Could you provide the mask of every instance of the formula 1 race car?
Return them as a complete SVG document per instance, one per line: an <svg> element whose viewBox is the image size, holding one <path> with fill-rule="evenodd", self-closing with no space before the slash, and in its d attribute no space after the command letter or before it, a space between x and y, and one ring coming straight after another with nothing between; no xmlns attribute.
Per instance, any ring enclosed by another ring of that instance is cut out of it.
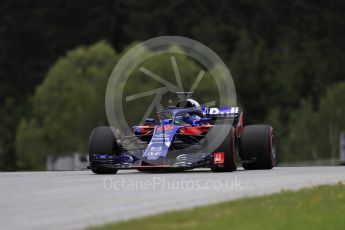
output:
<svg viewBox="0 0 345 230"><path fill-rule="evenodd" d="M229 108L219 107L202 108L196 100L186 97L177 102L176 107L169 107L158 111L158 120L151 118L145 119L146 124L132 127L134 135L121 136L120 131L114 127L102 126L95 128L91 133L89 149L89 167L95 174L113 174L122 169L136 169L140 171L166 171L187 170L197 168L209 168L214 172L228 172L235 171L240 162L245 170L260 169L272 169L276 162L273 128L268 125L244 125L244 114L238 106Z"/></svg>

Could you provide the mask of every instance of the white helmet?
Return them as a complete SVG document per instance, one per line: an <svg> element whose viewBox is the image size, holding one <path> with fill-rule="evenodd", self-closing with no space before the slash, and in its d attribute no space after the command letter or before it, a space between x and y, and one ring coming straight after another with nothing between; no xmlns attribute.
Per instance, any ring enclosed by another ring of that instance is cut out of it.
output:
<svg viewBox="0 0 345 230"><path fill-rule="evenodd" d="M201 112L201 107L199 103L196 101L192 99L184 99L186 100L182 100L177 103L176 107L183 108L193 108L197 110L200 110Z"/></svg>

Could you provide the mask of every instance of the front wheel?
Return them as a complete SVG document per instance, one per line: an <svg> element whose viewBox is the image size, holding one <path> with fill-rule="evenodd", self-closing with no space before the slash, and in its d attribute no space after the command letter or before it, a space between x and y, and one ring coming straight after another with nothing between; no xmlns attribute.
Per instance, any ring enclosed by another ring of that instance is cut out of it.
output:
<svg viewBox="0 0 345 230"><path fill-rule="evenodd" d="M110 155L114 155L118 154L121 150L120 149L120 145L118 144L116 136L118 136L119 131L112 127L105 126L101 126L94 129L91 134L90 138L89 147L89 152L90 168L94 174L113 174L117 173L117 169L109 168L104 166L104 163L106 163L106 159L104 160L103 158ZM98 157L102 155L102 160Z"/></svg>
<svg viewBox="0 0 345 230"><path fill-rule="evenodd" d="M101 167L96 167L98 166L91 168L91 171L96 174L116 174L118 170L116 169L107 168Z"/></svg>
<svg viewBox="0 0 345 230"><path fill-rule="evenodd" d="M238 157L237 150L237 144L236 146L237 140L235 130L231 125L216 125L211 128L209 132L206 136L206 141L205 139L206 144L213 142L219 138L224 140L214 149L210 149L213 153L214 163L211 169L214 172L231 172L236 170L237 168Z"/></svg>
<svg viewBox="0 0 345 230"><path fill-rule="evenodd" d="M242 163L243 168L247 170L258 169L272 169L275 165L276 161L275 150L274 135L272 126L267 125L248 125L250 126L245 126L241 134L240 141L240 155L243 161L250 161L246 163Z"/></svg>

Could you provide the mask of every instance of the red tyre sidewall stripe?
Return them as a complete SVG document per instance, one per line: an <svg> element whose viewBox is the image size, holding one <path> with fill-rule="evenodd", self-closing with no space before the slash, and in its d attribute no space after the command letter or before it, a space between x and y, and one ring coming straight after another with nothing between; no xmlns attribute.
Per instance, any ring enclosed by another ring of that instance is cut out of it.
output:
<svg viewBox="0 0 345 230"><path fill-rule="evenodd" d="M270 126L269 137L270 153L270 159L272 163L273 166L275 166L275 159L273 159L273 128L271 127Z"/></svg>
<svg viewBox="0 0 345 230"><path fill-rule="evenodd" d="M232 151L233 163L233 167L236 168L237 168L237 161L236 156L237 152L235 146L236 132L235 133L234 129L232 129Z"/></svg>

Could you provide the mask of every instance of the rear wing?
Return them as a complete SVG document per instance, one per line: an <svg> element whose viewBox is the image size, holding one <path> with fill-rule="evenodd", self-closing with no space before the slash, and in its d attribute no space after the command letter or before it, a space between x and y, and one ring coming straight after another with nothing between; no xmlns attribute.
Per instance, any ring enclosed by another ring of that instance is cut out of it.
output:
<svg viewBox="0 0 345 230"><path fill-rule="evenodd" d="M210 107L208 108L202 108L202 112L204 116L212 119L212 120L211 124L215 124L215 122L221 120L227 123L230 122L234 127L243 126L243 114L241 108L237 107Z"/></svg>
<svg viewBox="0 0 345 230"><path fill-rule="evenodd" d="M202 108L202 112L205 117L208 117L216 119L221 118L236 118L240 115L241 111L241 108L237 107L208 107L210 108L204 107L206 108Z"/></svg>

